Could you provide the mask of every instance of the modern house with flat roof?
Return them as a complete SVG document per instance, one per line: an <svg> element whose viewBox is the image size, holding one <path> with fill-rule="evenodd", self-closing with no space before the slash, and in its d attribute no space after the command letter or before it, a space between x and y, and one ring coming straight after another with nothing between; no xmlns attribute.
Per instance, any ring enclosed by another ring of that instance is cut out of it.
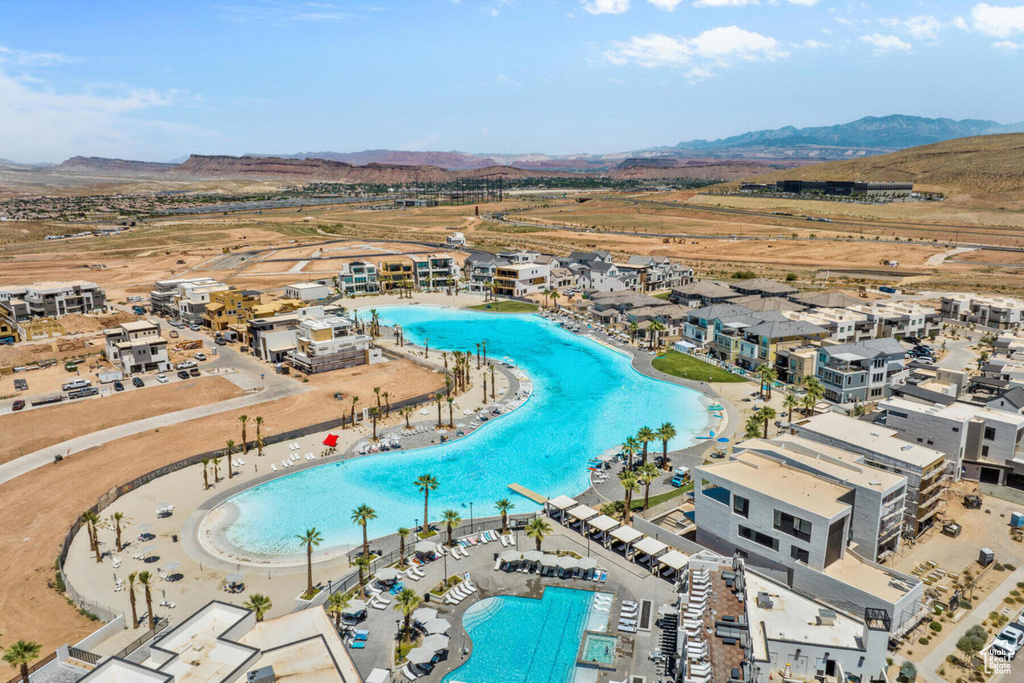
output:
<svg viewBox="0 0 1024 683"><path fill-rule="evenodd" d="M143 320L121 324L116 328L104 330L106 358L114 365L119 366L127 374L152 371L167 371L171 369L171 365L167 350L167 341L160 336L160 325Z"/></svg>
<svg viewBox="0 0 1024 683"><path fill-rule="evenodd" d="M960 293L942 295L940 309L942 317L964 324L975 324L1002 330L1019 330L1024 322L1024 301L1016 298Z"/></svg>
<svg viewBox="0 0 1024 683"><path fill-rule="evenodd" d="M416 286L424 290L435 288L457 287L460 279L460 269L454 257L446 253L436 253L422 256L417 255L411 257L414 278Z"/></svg>
<svg viewBox="0 0 1024 683"><path fill-rule="evenodd" d="M380 291L377 266L366 260L358 259L342 265L338 278L339 289L346 295L352 295L372 293L376 293Z"/></svg>
<svg viewBox="0 0 1024 683"><path fill-rule="evenodd" d="M207 286L219 284L215 279L207 277L200 277L196 278L180 278L155 281L153 288L150 292L150 306L153 313L159 315L177 317L178 313L177 299L181 296L183 287L188 286Z"/></svg>
<svg viewBox="0 0 1024 683"><path fill-rule="evenodd" d="M332 290L330 286L316 282L303 282L285 286L284 291L284 298L291 299L298 299L305 302L321 300L330 296Z"/></svg>
<svg viewBox="0 0 1024 683"><path fill-rule="evenodd" d="M499 265L495 268L492 280L493 284L493 291L496 295L511 297L525 297L529 295L542 293L548 288L551 269L550 264L527 263L510 263L506 265Z"/></svg>
<svg viewBox="0 0 1024 683"><path fill-rule="evenodd" d="M216 282L212 283L182 283L173 298L173 302L175 310L173 314L183 322L190 325L202 325L204 321L203 316L212 296L216 293L230 291L232 287L223 283Z"/></svg>
<svg viewBox="0 0 1024 683"><path fill-rule="evenodd" d="M105 291L95 283L82 280L74 280L63 282L40 282L29 285L0 286L0 302L14 323L27 321L33 318L60 318L69 314L84 314L105 308Z"/></svg>
<svg viewBox="0 0 1024 683"><path fill-rule="evenodd" d="M355 333L353 320L340 316L327 316L322 318L307 318L300 321L295 331L295 348L290 354L289 359L292 366L300 371L311 374L371 363L379 362L382 358L381 351L371 346L371 337Z"/></svg>
<svg viewBox="0 0 1024 683"><path fill-rule="evenodd" d="M222 331L242 326L252 317L254 309L261 303L261 296L259 292L254 290L231 290L212 293L203 313L203 325L214 331Z"/></svg>

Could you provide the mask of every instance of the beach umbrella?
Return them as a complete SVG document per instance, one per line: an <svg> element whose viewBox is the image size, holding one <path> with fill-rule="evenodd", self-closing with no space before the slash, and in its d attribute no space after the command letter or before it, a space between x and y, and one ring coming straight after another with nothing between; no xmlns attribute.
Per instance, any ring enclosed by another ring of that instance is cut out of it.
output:
<svg viewBox="0 0 1024 683"><path fill-rule="evenodd" d="M166 564L163 568L164 571L168 573L174 572L181 568L181 562L171 562Z"/></svg>
<svg viewBox="0 0 1024 683"><path fill-rule="evenodd" d="M366 601L357 599L350 600L348 605L343 612L344 615L356 615L366 610Z"/></svg>
<svg viewBox="0 0 1024 683"><path fill-rule="evenodd" d="M158 503L158 504L156 508L158 512L162 511L166 509L173 508L173 504L165 502Z"/></svg>
<svg viewBox="0 0 1024 683"><path fill-rule="evenodd" d="M239 573L232 573L227 575L225 580L229 583L240 583L244 580L243 574Z"/></svg>
<svg viewBox="0 0 1024 683"><path fill-rule="evenodd" d="M138 529L141 534L145 534L151 532L154 527L153 524L148 523L139 526Z"/></svg>
<svg viewBox="0 0 1024 683"><path fill-rule="evenodd" d="M435 656L435 652L423 647L418 647L409 651L407 655L407 660L414 664L426 664L431 662Z"/></svg>
<svg viewBox="0 0 1024 683"><path fill-rule="evenodd" d="M421 624L426 630L428 634L443 633L447 632L452 627L446 619L436 618Z"/></svg>
<svg viewBox="0 0 1024 683"><path fill-rule="evenodd" d="M422 641L421 647L436 652L447 650L449 645L449 637L441 634L435 634L429 635Z"/></svg>
<svg viewBox="0 0 1024 683"><path fill-rule="evenodd" d="M151 545L144 548L143 547L142 554L144 556L146 556L156 551L157 549L156 545Z"/></svg>
<svg viewBox="0 0 1024 683"><path fill-rule="evenodd" d="M376 578L381 581L389 582L397 579L400 573L398 570L392 567L386 567L378 570L376 573Z"/></svg>
<svg viewBox="0 0 1024 683"><path fill-rule="evenodd" d="M429 607L423 607L413 611L412 618L414 622L423 624L437 618L437 610Z"/></svg>
<svg viewBox="0 0 1024 683"><path fill-rule="evenodd" d="M436 551L436 544L432 542L428 541L419 541L415 547L415 551L418 553L430 554Z"/></svg>
<svg viewBox="0 0 1024 683"><path fill-rule="evenodd" d="M721 437L716 440L720 443L727 443L731 440L730 439L726 437Z"/></svg>

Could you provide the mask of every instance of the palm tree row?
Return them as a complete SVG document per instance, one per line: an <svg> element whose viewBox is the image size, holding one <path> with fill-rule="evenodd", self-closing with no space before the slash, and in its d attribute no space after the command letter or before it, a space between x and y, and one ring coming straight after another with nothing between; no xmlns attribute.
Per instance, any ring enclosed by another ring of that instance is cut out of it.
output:
<svg viewBox="0 0 1024 683"><path fill-rule="evenodd" d="M660 440L662 444L662 465L666 470L670 469L667 454L668 442L678 434L675 428L671 423L665 422L656 431L646 425L639 429L636 435L627 437L621 447L621 452L627 457L627 469L633 469L633 457L642 452L642 464L648 464L648 447L650 443Z"/></svg>

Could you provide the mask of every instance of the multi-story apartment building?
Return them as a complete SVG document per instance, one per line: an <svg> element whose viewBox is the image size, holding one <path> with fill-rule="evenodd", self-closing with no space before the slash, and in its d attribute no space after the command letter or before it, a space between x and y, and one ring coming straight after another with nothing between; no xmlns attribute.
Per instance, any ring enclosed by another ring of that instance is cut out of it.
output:
<svg viewBox="0 0 1024 683"><path fill-rule="evenodd" d="M160 336L160 324L140 320L123 324L115 328L105 330L105 349L107 358L113 365L121 367L124 372L129 374L141 372L171 370L171 365L167 350L167 341Z"/></svg>
<svg viewBox="0 0 1024 683"><path fill-rule="evenodd" d="M174 298L177 317L183 322L190 325L203 325L203 315L212 295L216 293L228 291L232 288L228 285L221 283L206 284L182 283L178 289L178 293Z"/></svg>
<svg viewBox="0 0 1024 683"><path fill-rule="evenodd" d="M900 439L895 430L832 412L828 412L795 422L792 427L799 437L857 455L857 460L874 468L897 474L906 478L907 486L905 521L905 533L915 537L932 527L949 477L944 454L940 451Z"/></svg>
<svg viewBox="0 0 1024 683"><path fill-rule="evenodd" d="M823 345L818 351L816 375L824 387L826 400L839 404L879 399L888 396L892 386L905 381L909 373L906 367L907 350L898 340L890 338L879 338L849 344Z"/></svg>
<svg viewBox="0 0 1024 683"><path fill-rule="evenodd" d="M826 338L831 341L844 344L857 342L873 338L876 327L874 323L869 321L866 315L852 311L839 308L819 308L808 310L790 310L784 311L784 315L791 320L797 320L813 324L826 330L828 334Z"/></svg>
<svg viewBox="0 0 1024 683"><path fill-rule="evenodd" d="M945 454L949 470L953 476L997 484L1005 484L1008 477L1024 476L1024 455L1021 451L1024 434L1024 416L1013 412L990 409L958 402L945 406L924 404L898 398L890 398L879 404L886 426L897 431L901 439L931 447Z"/></svg>
<svg viewBox="0 0 1024 683"><path fill-rule="evenodd" d="M415 283L418 288L426 290L437 288L457 287L460 279L460 270L455 258L446 253L439 253L423 256L411 256Z"/></svg>
<svg viewBox="0 0 1024 683"><path fill-rule="evenodd" d="M512 297L524 297L533 294L538 294L548 289L551 268L549 264L544 264L525 262L497 266L494 271L493 280L493 291L496 295Z"/></svg>
<svg viewBox="0 0 1024 683"><path fill-rule="evenodd" d="M303 319L295 330L296 347L291 352L289 358L291 365L300 371L311 374L381 361L381 351L371 346L371 337L354 333L354 323L348 318L337 316L328 316L320 319L309 318Z"/></svg>
<svg viewBox="0 0 1024 683"><path fill-rule="evenodd" d="M940 311L943 318L966 324L975 324L1002 330L1019 330L1024 322L1024 301L1015 298L959 293L942 295Z"/></svg>
<svg viewBox="0 0 1024 683"><path fill-rule="evenodd" d="M380 292L377 267L367 260L354 260L343 265L338 277L339 288L345 295L370 294Z"/></svg>
<svg viewBox="0 0 1024 683"><path fill-rule="evenodd" d="M689 284L693 278L693 268L679 263L673 262L666 257L638 256L631 256L625 264L618 264L619 269L625 272L635 274L636 286L636 291L643 292L648 292L674 288Z"/></svg>
<svg viewBox="0 0 1024 683"><path fill-rule="evenodd" d="M187 285L194 286L210 286L220 284L215 280L208 277L200 278L182 278L156 281L153 288L150 292L150 301L151 309L154 314L174 317L178 315L177 299L181 296L183 287Z"/></svg>
<svg viewBox="0 0 1024 683"><path fill-rule="evenodd" d="M378 263L378 280L381 291L388 292L414 289L416 285L412 262L407 258L397 257Z"/></svg>
<svg viewBox="0 0 1024 683"><path fill-rule="evenodd" d="M103 309L105 305L105 293L97 284L81 280L63 282L42 282L29 285L20 285L0 287L0 304L3 308L3 313L10 323L25 322L34 318L59 318L69 314L82 314Z"/></svg>
<svg viewBox="0 0 1024 683"><path fill-rule="evenodd" d="M254 309L260 305L261 297L259 291L249 290L227 290L212 293L202 316L204 325L214 331L222 331L243 327L253 315Z"/></svg>
<svg viewBox="0 0 1024 683"><path fill-rule="evenodd" d="M286 361L291 353L297 346L296 329L303 320L310 319L317 320L341 314L342 308L334 305L301 307L301 302L291 300L289 305L273 309L271 304L267 304L257 309L256 313L267 313L267 315L257 315L248 321L244 344L248 352L268 362L279 363Z"/></svg>
<svg viewBox="0 0 1024 683"><path fill-rule="evenodd" d="M913 302L878 301L867 304L852 305L847 310L864 315L875 327L873 337L894 337L898 339L908 336L924 338L938 335L941 331L941 314L933 308Z"/></svg>

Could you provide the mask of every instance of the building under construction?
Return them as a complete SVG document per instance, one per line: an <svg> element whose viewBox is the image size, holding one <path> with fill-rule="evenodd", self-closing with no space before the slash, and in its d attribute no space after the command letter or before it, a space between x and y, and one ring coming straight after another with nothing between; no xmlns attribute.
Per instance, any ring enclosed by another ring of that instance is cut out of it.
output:
<svg viewBox="0 0 1024 683"><path fill-rule="evenodd" d="M422 184L415 187L407 187L400 190L401 197L396 200L396 206L410 207L454 206L503 201L504 185L502 179L460 179L446 182Z"/></svg>

